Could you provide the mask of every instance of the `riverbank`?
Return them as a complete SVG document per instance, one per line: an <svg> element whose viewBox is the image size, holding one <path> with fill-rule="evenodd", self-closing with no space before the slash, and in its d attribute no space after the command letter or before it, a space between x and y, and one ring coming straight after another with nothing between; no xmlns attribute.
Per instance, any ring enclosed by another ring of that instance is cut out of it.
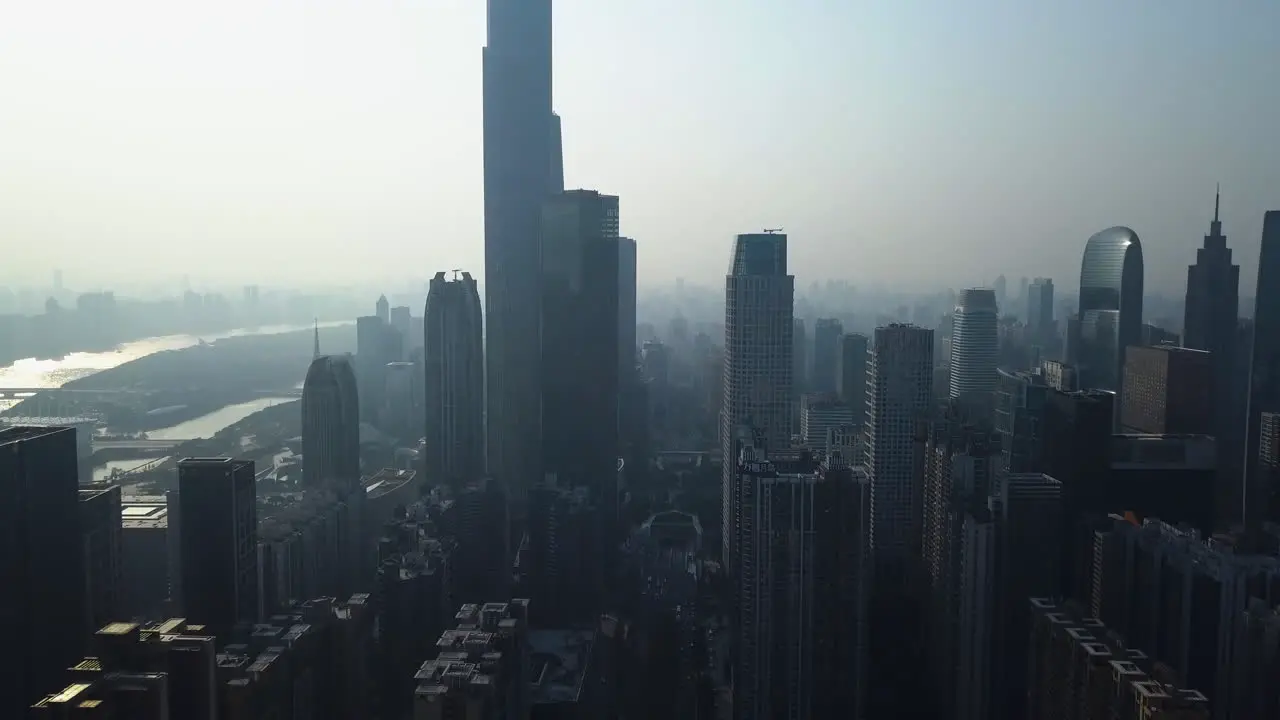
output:
<svg viewBox="0 0 1280 720"><path fill-rule="evenodd" d="M69 359L68 366L48 368L43 378L56 388L86 392L37 394L0 414L10 416L87 415L101 418L113 431L125 433L145 432L199 418L227 406L245 403L274 395L290 395L296 391L314 354L314 330L295 329L284 333L235 335L185 347L167 347L168 338L156 338L154 350L110 366L111 357L91 356ZM355 330L352 324L320 328L321 349L330 353L351 352L355 347ZM11 387L27 387L20 385L0 370L0 382ZM39 375L29 382L42 380Z"/></svg>
<svg viewBox="0 0 1280 720"><path fill-rule="evenodd" d="M283 449L290 440L301 434L301 407L299 401L290 400L253 413L221 429L211 437L187 441L175 447L160 461L144 471L130 476L122 481L130 486L130 494L162 494L176 485L176 468L178 460L188 457L211 457L224 456L256 460L263 466L255 468L258 472L267 469L263 459ZM148 463L148 459L141 459L135 464L125 461L114 461L114 466L126 470ZM106 479L106 473L99 473L95 467L95 479Z"/></svg>

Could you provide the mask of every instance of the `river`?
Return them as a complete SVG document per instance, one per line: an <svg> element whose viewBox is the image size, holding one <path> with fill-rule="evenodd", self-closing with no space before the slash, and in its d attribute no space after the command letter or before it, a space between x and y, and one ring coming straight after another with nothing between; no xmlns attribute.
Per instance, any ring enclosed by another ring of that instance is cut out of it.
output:
<svg viewBox="0 0 1280 720"><path fill-rule="evenodd" d="M193 347L203 341L209 342L231 337L278 334L308 330L313 326L280 325L248 329L238 329L211 335L179 335L156 337L123 343L113 351L70 354L59 360L39 360L32 358L17 361L6 367L0 369L0 388L57 388L68 382L148 356L157 352ZM320 323L321 328L339 327L351 324L348 322ZM17 403L12 400L0 400L0 411Z"/></svg>
<svg viewBox="0 0 1280 720"><path fill-rule="evenodd" d="M114 351L71 354L60 360L24 359L0 369L0 388L57 388L68 382L148 356L157 352L193 347L203 340L208 342L231 337L277 334L307 330L312 326L281 325L249 329L240 329L205 336L183 335L156 337L124 343ZM205 438L257 411L296 399L284 397L263 397L249 402L233 404L175 425L149 432L147 436L157 439L186 439ZM104 477L117 467L125 470L148 462L151 458L115 460L94 470L95 477ZM18 403L20 399L0 399L0 411ZM332 322L319 324L321 328L340 327L351 323Z"/></svg>

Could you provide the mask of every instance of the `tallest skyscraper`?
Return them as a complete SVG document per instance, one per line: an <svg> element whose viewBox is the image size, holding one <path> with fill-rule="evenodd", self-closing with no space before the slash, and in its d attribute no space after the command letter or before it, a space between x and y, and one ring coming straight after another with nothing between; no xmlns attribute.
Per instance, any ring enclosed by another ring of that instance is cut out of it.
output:
<svg viewBox="0 0 1280 720"><path fill-rule="evenodd" d="M559 119L552 110L552 0L488 0L487 44L483 52L484 129L484 164L487 456L489 473L507 485L519 512L527 488L541 473L539 333L539 229L541 206L550 195L564 190Z"/></svg>

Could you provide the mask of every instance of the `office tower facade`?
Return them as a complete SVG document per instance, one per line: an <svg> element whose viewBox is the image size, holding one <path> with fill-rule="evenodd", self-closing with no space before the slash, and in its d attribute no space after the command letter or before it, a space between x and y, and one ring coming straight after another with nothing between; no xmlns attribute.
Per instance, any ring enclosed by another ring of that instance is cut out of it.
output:
<svg viewBox="0 0 1280 720"><path fill-rule="evenodd" d="M388 300L385 295L380 295L376 302L375 311L375 315L383 325L390 325L390 305Z"/></svg>
<svg viewBox="0 0 1280 720"><path fill-rule="evenodd" d="M870 494L865 477L839 459L820 465L806 452L767 452L763 444L744 447L734 467L741 483L742 522L737 579L737 665L733 674L733 715L744 720L783 718L841 719L862 717L861 695L865 690L865 632L870 553L867 542Z"/></svg>
<svg viewBox="0 0 1280 720"><path fill-rule="evenodd" d="M1265 500L1265 515L1263 519L1270 522L1280 522L1280 412L1265 412L1260 415L1260 430L1258 463L1260 476L1259 480L1260 494Z"/></svg>
<svg viewBox="0 0 1280 720"><path fill-rule="evenodd" d="M618 197L587 190L571 190L548 200L543 209L541 266L542 290L541 346L542 408L541 428L543 455L541 466L544 474L554 473L563 486L588 487L603 509L616 506L616 475L619 447L618 274Z"/></svg>
<svg viewBox="0 0 1280 720"><path fill-rule="evenodd" d="M97 628L116 617L121 608L122 592L122 523L123 519L120 487L116 485L79 490L80 523L85 573L85 628Z"/></svg>
<svg viewBox="0 0 1280 720"><path fill-rule="evenodd" d="M507 485L519 510L527 487L541 478L540 435L533 430L540 424L541 380L537 364L529 362L529 353L540 346L539 331L540 254L539 239L542 205L550 196L564 189L559 120L552 110L552 1L489 0L487 7L487 43L483 51L483 132L484 156L486 391L488 472Z"/></svg>
<svg viewBox="0 0 1280 720"><path fill-rule="evenodd" d="M949 395L977 408L990 408L996 384L998 341L997 333L998 313L994 291L983 288L970 288L962 291L954 312L951 347Z"/></svg>
<svg viewBox="0 0 1280 720"><path fill-rule="evenodd" d="M1132 346L1126 349L1123 390L1120 400L1120 429L1127 433L1170 434L1214 434L1214 420L1215 376L1212 353L1169 345L1150 347Z"/></svg>
<svg viewBox="0 0 1280 720"><path fill-rule="evenodd" d="M1078 318L1078 340L1072 362L1079 367L1081 388L1119 391L1122 383L1122 371L1126 347L1141 344L1143 292L1143 259L1141 243L1135 232L1126 227L1113 227L1096 233L1088 241L1082 258Z"/></svg>
<svg viewBox="0 0 1280 720"><path fill-rule="evenodd" d="M445 532L458 540L455 555L457 561L451 570L455 597L465 603L478 602L485 597L503 597L509 589L511 577L510 546L507 533L507 511L506 498L501 485L491 478L481 478L462 487L454 496L451 515L441 524Z"/></svg>
<svg viewBox="0 0 1280 720"><path fill-rule="evenodd" d="M312 361L304 381L302 398L303 484L309 487L320 487L328 482L349 488L357 486L360 480L360 405L355 373L348 356L322 356Z"/></svg>
<svg viewBox="0 0 1280 720"><path fill-rule="evenodd" d="M180 556L181 590L180 606L185 617L208 626L214 636L225 636L236 624L256 622L258 609L257 514L254 463L224 458L188 458L180 461L178 471L178 513L180 520L177 543Z"/></svg>
<svg viewBox="0 0 1280 720"><path fill-rule="evenodd" d="M1246 466L1245 496L1242 511L1247 525L1257 525L1264 508L1261 472L1258 463L1262 412L1280 411L1280 211L1268 211L1264 218L1256 293L1249 387L1245 462ZM1258 498L1259 502L1252 502L1251 497Z"/></svg>
<svg viewBox="0 0 1280 720"><path fill-rule="evenodd" d="M915 557L920 538L922 458L918 457L915 446L918 425L927 420L932 403L933 331L911 325L895 324L875 329L868 374L869 415L867 428L868 442L868 463L872 486L872 545L879 574L882 565L889 576L902 575L910 558Z"/></svg>
<svg viewBox="0 0 1280 720"><path fill-rule="evenodd" d="M478 480L484 472L484 391L483 318L477 283L469 272L450 280L438 271L430 282L424 315L424 389L426 444L426 471L433 482L465 483Z"/></svg>
<svg viewBox="0 0 1280 720"><path fill-rule="evenodd" d="M787 235L762 233L739 235L736 239L726 280L726 308L720 436L722 456L722 560L732 573L739 492L736 481L736 434L745 425L763 433L767 447L780 450L789 447L793 424L794 276L787 273Z"/></svg>
<svg viewBox="0 0 1280 720"><path fill-rule="evenodd" d="M401 336L403 347L407 350L420 345L413 336L411 309L407 306L390 307L388 324Z"/></svg>
<svg viewBox="0 0 1280 720"><path fill-rule="evenodd" d="M838 359L841 341L844 333L842 325L838 319L820 318L814 323L811 382L813 391L817 392L832 393L837 391L840 373Z"/></svg>
<svg viewBox="0 0 1280 720"><path fill-rule="evenodd" d="M1026 289L1027 307L1026 325L1034 344L1045 345L1056 332L1054 320L1054 286L1051 278L1036 278Z"/></svg>
<svg viewBox="0 0 1280 720"><path fill-rule="evenodd" d="M988 503L997 531L996 565L993 569L994 612L991 616L991 706L989 715L973 715L971 720L980 720L984 717L1023 718L1028 684L1027 663L1030 628L1028 597L1059 596L1061 573L1052 549L1063 543L1062 485L1056 479L1039 473L1009 475L1002 480Z"/></svg>
<svg viewBox="0 0 1280 720"><path fill-rule="evenodd" d="M633 238L618 237L618 286L619 290L618 309L618 339L619 377L630 379L635 373L637 361L637 245Z"/></svg>
<svg viewBox="0 0 1280 720"><path fill-rule="evenodd" d="M809 346L805 322L802 318L794 318L793 325L792 357L793 363L793 391L797 400L803 394L809 391L809 359L811 354Z"/></svg>
<svg viewBox="0 0 1280 720"><path fill-rule="evenodd" d="M0 628L13 660L0 677L0 717L24 718L28 706L60 685L64 672L82 650L82 642L89 628L83 624L86 591L79 504L76 429L69 427L10 427L0 430L0 491L5 495L0 505L0 526L3 530L0 551Z"/></svg>
<svg viewBox="0 0 1280 720"><path fill-rule="evenodd" d="M360 417L363 422L375 423L385 400L385 368L388 363L400 359L393 354L392 342L389 337L394 331L377 316L364 316L357 318L357 350L354 369L357 381Z"/></svg>
<svg viewBox="0 0 1280 720"><path fill-rule="evenodd" d="M828 437L829 431L852 423L854 418L852 410L840 397L834 394L811 393L803 396L801 405L800 432L805 446L819 458L825 457L828 450Z"/></svg>
<svg viewBox="0 0 1280 720"><path fill-rule="evenodd" d="M865 424L867 409L866 383L868 351L868 336L857 333L847 333L840 340L838 359L839 371L837 393L852 410L854 424L860 427Z"/></svg>
<svg viewBox="0 0 1280 720"><path fill-rule="evenodd" d="M1045 398L1050 389L1041 373L999 371L995 398L994 427L1000 437L1001 447L1001 471L1012 473L1039 472L1043 463L1043 413Z"/></svg>

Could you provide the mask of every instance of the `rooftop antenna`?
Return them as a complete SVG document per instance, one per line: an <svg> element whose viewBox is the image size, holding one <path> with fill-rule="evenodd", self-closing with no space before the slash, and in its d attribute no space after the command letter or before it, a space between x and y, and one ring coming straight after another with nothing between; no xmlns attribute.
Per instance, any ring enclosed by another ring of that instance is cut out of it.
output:
<svg viewBox="0 0 1280 720"><path fill-rule="evenodd" d="M763 230L763 233L768 234L775 234L783 232L783 228L767 228Z"/></svg>
<svg viewBox="0 0 1280 720"><path fill-rule="evenodd" d="M319 358L321 354L320 347L320 342L318 330L318 318L314 318L314 352L313 359Z"/></svg>

